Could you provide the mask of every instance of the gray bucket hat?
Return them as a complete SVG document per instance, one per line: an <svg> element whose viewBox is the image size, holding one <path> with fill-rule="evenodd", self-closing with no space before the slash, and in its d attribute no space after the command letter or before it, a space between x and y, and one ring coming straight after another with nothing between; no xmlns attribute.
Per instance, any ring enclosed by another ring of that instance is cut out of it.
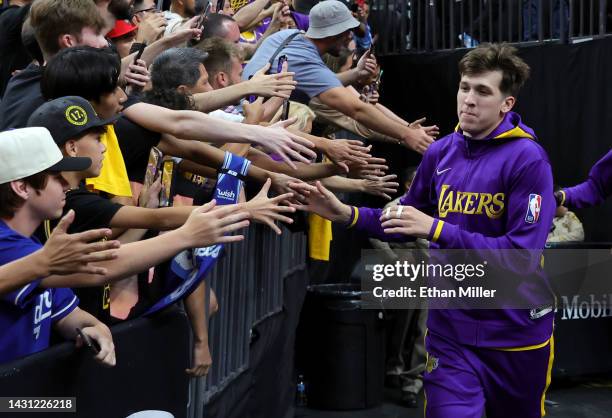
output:
<svg viewBox="0 0 612 418"><path fill-rule="evenodd" d="M309 28L305 36L315 39L319 39L338 35L348 30L358 27L360 23L355 19L345 4L337 0L326 0L319 3L312 8L309 14Z"/></svg>

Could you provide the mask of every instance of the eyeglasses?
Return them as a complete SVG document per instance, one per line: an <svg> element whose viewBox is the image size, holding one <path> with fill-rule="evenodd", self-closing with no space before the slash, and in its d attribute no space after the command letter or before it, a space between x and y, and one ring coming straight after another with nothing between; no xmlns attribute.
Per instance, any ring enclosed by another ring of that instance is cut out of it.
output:
<svg viewBox="0 0 612 418"><path fill-rule="evenodd" d="M134 11L134 14L141 13L157 12L157 8L156 7L152 7L150 8L144 9L136 11Z"/></svg>

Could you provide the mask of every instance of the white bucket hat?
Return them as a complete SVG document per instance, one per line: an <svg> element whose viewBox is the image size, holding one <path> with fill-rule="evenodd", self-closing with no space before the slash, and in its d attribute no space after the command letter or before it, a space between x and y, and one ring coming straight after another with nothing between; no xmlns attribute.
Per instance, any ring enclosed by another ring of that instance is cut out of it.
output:
<svg viewBox="0 0 612 418"><path fill-rule="evenodd" d="M309 15L309 28L306 34L308 38L319 39L338 35L361 25L354 17L345 4L337 0L327 0L320 2L311 9Z"/></svg>

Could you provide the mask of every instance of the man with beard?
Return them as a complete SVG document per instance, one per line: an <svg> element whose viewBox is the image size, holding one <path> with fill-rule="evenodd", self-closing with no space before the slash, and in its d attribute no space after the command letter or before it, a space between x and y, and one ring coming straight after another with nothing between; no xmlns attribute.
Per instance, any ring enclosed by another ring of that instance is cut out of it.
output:
<svg viewBox="0 0 612 418"><path fill-rule="evenodd" d="M345 5L337 0L330 0L319 3L311 9L309 16L310 26L305 35L296 30L284 30L269 36L260 46L244 70L243 79L247 79L270 61L272 73L277 67L278 58L283 55L287 56L290 71L295 73L295 79L298 83L297 88L292 96L292 100L306 103L314 97L318 97L324 104L356 120L371 129L397 139L398 143L406 146L420 153L424 153L428 146L433 142L433 138L421 127L410 127L391 119L370 104L364 103L345 86L369 79L376 70L376 62L370 54L364 54L354 69L336 75L323 63L322 56L326 53L336 56L347 46L351 38L351 32L360 25Z"/></svg>
<svg viewBox="0 0 612 418"><path fill-rule="evenodd" d="M173 32L186 20L190 19L196 15L196 0L171 0L170 9L164 12L164 16L168 24L166 27L166 34L169 34Z"/></svg>

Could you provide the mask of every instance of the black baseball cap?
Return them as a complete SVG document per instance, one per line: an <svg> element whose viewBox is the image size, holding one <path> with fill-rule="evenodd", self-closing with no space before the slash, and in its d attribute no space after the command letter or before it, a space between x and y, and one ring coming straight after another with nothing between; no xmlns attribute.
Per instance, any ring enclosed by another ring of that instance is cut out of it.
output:
<svg viewBox="0 0 612 418"><path fill-rule="evenodd" d="M75 96L67 96L48 101L35 110L28 120L27 127L44 127L49 130L56 144L60 146L72 139L78 138L91 129L105 126L113 123L119 118L119 114L107 119L103 119L99 118L89 101L81 97Z"/></svg>

